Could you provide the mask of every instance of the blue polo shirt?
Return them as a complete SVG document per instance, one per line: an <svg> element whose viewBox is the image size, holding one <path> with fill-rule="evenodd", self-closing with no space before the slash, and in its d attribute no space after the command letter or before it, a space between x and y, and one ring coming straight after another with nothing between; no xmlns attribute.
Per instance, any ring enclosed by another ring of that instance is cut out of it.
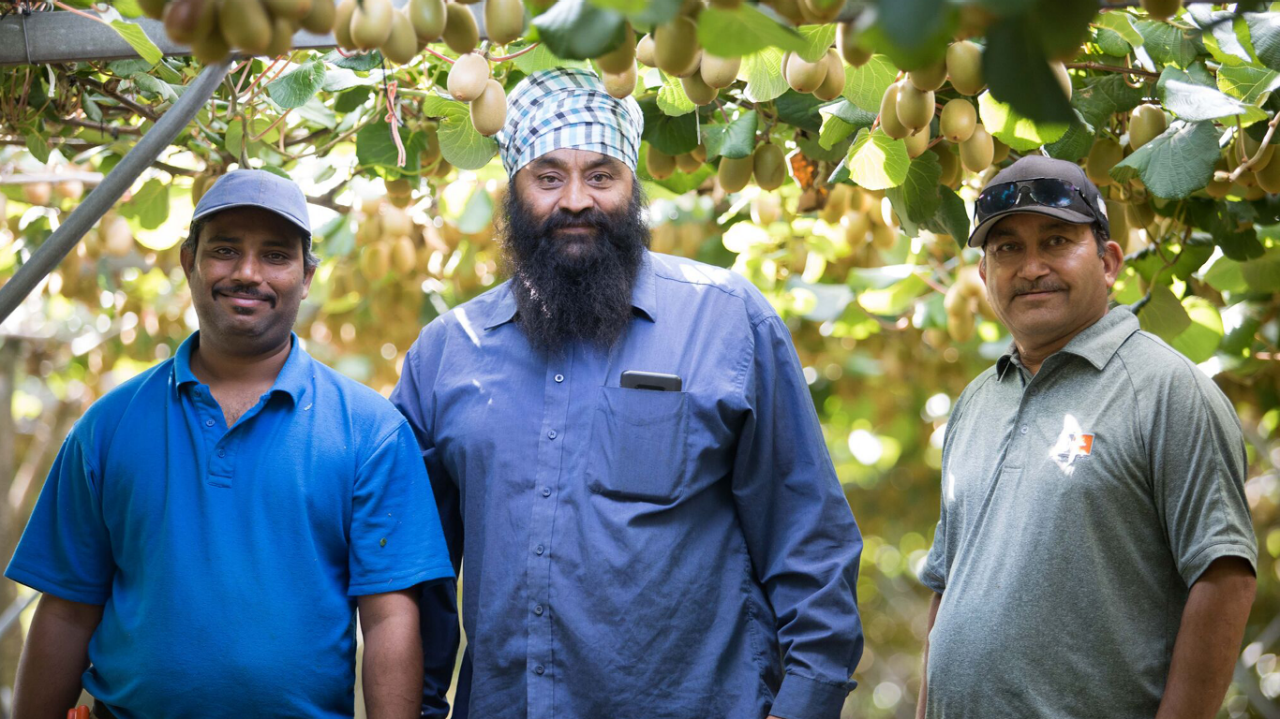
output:
<svg viewBox="0 0 1280 719"><path fill-rule="evenodd" d="M175 357L131 379L93 404L66 438L5 576L70 601L104 605L103 619L91 639L84 687L121 717L349 717L353 715L356 597L402 589L453 575L421 454L409 425L383 397L310 358L297 340L272 389L230 429L210 391L189 369L198 333L184 342Z"/></svg>

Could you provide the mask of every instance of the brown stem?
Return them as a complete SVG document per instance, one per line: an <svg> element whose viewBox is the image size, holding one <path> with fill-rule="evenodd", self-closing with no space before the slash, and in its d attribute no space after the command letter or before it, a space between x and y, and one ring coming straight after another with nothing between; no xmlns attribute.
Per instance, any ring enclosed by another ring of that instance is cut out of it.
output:
<svg viewBox="0 0 1280 719"><path fill-rule="evenodd" d="M511 60L533 50L539 46L541 42L535 42L528 47L511 54L504 56L493 57L489 58L492 62L499 62Z"/></svg>
<svg viewBox="0 0 1280 719"><path fill-rule="evenodd" d="M95 80L87 78L83 78L79 81L90 85L96 90L110 97L137 114L153 122L157 120L158 116L152 111L124 97L117 92L106 88L103 84Z"/></svg>
<svg viewBox="0 0 1280 719"><path fill-rule="evenodd" d="M1157 73L1137 68L1117 66L1093 62L1077 62L1073 63L1064 63L1066 68L1085 69L1104 71L1135 75L1153 79L1157 79L1161 76Z"/></svg>
<svg viewBox="0 0 1280 719"><path fill-rule="evenodd" d="M1230 174L1227 179L1230 182L1234 182L1246 171L1261 160L1262 156L1268 147L1280 121L1280 112L1268 122L1268 129L1261 142L1258 151L1251 157L1243 158L1241 162ZM1237 115L1237 143L1239 147L1239 151L1242 155L1245 151L1243 142L1240 138L1240 133L1244 131L1239 127L1239 119Z"/></svg>
<svg viewBox="0 0 1280 719"><path fill-rule="evenodd" d="M64 124L96 130L109 134L113 137L117 137L121 134L139 136L143 134L142 130L133 127L112 125L73 118L59 119L58 122Z"/></svg>

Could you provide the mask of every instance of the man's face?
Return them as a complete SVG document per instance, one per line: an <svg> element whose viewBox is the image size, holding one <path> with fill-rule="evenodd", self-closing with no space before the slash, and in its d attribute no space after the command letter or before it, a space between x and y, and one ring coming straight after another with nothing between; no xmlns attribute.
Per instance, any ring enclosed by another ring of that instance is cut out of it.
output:
<svg viewBox="0 0 1280 719"><path fill-rule="evenodd" d="M1091 226L1073 224L1036 213L1017 213L1000 220L988 234L984 247L985 257L980 269L993 309L1020 345L1044 345L1073 336L1106 314L1109 291L1119 272L1123 255L1117 242L1107 242L1101 257Z"/></svg>
<svg viewBox="0 0 1280 719"><path fill-rule="evenodd" d="M298 229L275 213L258 208L232 208L213 215L202 229L194 252L183 252L181 258L200 324L202 343L214 343L225 351L242 355L259 354L277 348L289 338L301 302L307 295L314 270L305 267L302 241Z"/></svg>
<svg viewBox="0 0 1280 719"><path fill-rule="evenodd" d="M632 196L634 176L628 167L613 157L595 152L573 149L560 149L539 157L517 172L515 186L529 216L538 223L547 223L549 230L548 240L554 241L566 257L578 257L587 253L590 247L600 239L598 231L592 227L588 217L593 214L615 216L627 208Z"/></svg>

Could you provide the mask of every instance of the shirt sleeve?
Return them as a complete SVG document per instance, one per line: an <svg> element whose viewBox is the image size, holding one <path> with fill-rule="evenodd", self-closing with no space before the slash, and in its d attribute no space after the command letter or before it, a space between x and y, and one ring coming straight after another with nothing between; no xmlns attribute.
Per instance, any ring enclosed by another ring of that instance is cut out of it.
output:
<svg viewBox="0 0 1280 719"><path fill-rule="evenodd" d="M743 385L747 414L739 439L733 474L733 491L752 564L776 614L785 675L770 713L785 719L836 719L855 682L850 680L863 651L863 633L856 602L856 587L862 539L828 454L821 428L788 331L776 315L763 318L753 328L754 354Z"/></svg>
<svg viewBox="0 0 1280 719"><path fill-rule="evenodd" d="M1154 425L1148 436L1153 489L1157 507L1170 542L1173 558L1185 583L1190 587L1214 560L1231 555L1246 559L1256 571L1257 547L1244 488L1247 464L1242 432L1233 408L1219 389L1192 367L1187 368L1190 377L1176 376L1159 385L1151 418Z"/></svg>
<svg viewBox="0 0 1280 719"><path fill-rule="evenodd" d="M375 447L358 469L353 494L350 533L350 580L348 595L355 596L402 590L424 582L453 576L428 480L418 454L412 431L406 422L397 417L395 426Z"/></svg>
<svg viewBox="0 0 1280 719"><path fill-rule="evenodd" d="M418 449L419 464L426 467L440 524L454 572L460 572L463 546L463 527L458 489L444 468L434 441L434 396L432 389L443 351L443 342L432 337L438 321L427 327L407 353L400 379L391 395L391 400L406 418L414 434ZM461 634L457 601L457 583L450 581L424 585L419 604L424 666L424 678L421 717L425 719L445 719L449 713L447 695L453 676Z"/></svg>
<svg viewBox="0 0 1280 719"><path fill-rule="evenodd" d="M73 430L62 445L6 572L4 576L40 591L70 601L99 605L105 604L109 596L115 569L108 532L102 511L100 474L95 468L78 433Z"/></svg>

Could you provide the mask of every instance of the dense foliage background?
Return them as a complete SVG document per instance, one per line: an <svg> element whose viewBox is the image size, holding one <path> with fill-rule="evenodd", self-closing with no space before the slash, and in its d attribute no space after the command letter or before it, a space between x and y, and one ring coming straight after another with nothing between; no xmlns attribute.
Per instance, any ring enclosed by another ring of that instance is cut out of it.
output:
<svg viewBox="0 0 1280 719"><path fill-rule="evenodd" d="M975 251L960 252L969 204L992 169L1033 151L1084 163L1107 195L1114 236L1129 252L1115 300L1137 306L1142 323L1200 364L1235 402L1249 447L1248 497L1261 548L1258 597L1224 716L1280 717L1280 474L1280 318L1280 165L1269 142L1280 116L1280 14L1264 3L1196 4L1165 20L1138 8L1078 0L871 0L701 4L676 0L530 0L523 34L503 46L482 44L494 81L508 90L529 72L618 52L656 27L692 21L706 57L741 60L734 80L707 101L705 86L633 63L635 94L646 115L641 171L651 203L654 249L732 268L754 281L788 320L841 481L866 539L859 591L868 644L846 716L912 717L928 593L913 576L930 544L937 515L941 439L953 400L1010 341L973 291ZM410 60L397 66L380 52L298 51L234 62L229 76L199 116L0 330L0 431L0 561L9 558L63 436L89 404L128 377L169 356L196 325L177 256L196 197L220 173L243 165L288 173L310 194L321 267L295 328L313 355L385 394L394 384L405 352L424 323L504 279L492 222L506 184L493 141L475 130L467 104L450 98L445 84L458 49L419 40ZM56 2L59 12L83 12L116 24L140 52L136 59L0 67L0 281L4 283L179 96L204 65L189 56L164 57L134 24L142 9L135 0L108 5ZM992 138L953 144L935 116L922 134L895 140L902 104L882 103L886 92L920 95L937 110L958 99ZM800 91L784 53L818 64L831 46L844 78L831 101ZM950 83L948 46L966 38L981 61ZM0 637L0 685L11 685L22 629ZM786 176L758 163L742 165L764 144L784 150ZM28 590L2 580L0 610ZM755 185L721 166L755 169Z"/></svg>

